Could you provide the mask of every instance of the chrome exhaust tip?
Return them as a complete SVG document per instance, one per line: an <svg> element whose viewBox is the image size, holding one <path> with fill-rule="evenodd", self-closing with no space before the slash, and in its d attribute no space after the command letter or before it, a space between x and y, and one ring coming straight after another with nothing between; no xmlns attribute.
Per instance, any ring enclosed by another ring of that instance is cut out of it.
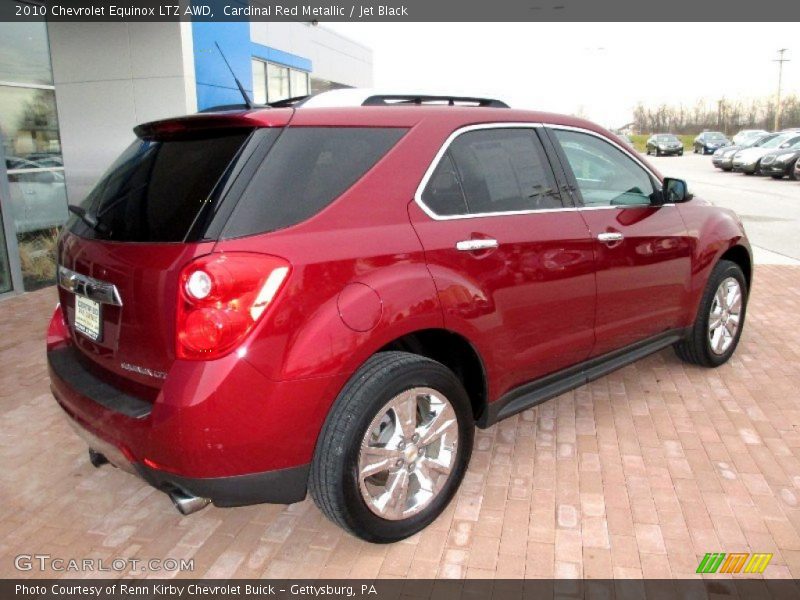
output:
<svg viewBox="0 0 800 600"><path fill-rule="evenodd" d="M96 468L99 468L104 465L109 463L109 461L105 455L90 448L88 451L90 463Z"/></svg>
<svg viewBox="0 0 800 600"><path fill-rule="evenodd" d="M192 495L179 489L173 489L167 493L176 508L184 516L194 513L206 507L211 502L209 498L204 498Z"/></svg>

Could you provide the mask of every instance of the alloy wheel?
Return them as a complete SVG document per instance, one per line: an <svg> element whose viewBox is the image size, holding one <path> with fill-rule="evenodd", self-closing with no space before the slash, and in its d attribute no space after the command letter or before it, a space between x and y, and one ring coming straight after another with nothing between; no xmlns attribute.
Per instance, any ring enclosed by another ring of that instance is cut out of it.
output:
<svg viewBox="0 0 800 600"><path fill-rule="evenodd" d="M740 326L742 307L742 292L740 284L734 277L728 277L721 282L712 301L708 324L708 337L711 350L718 355L724 354L733 343Z"/></svg>
<svg viewBox="0 0 800 600"><path fill-rule="evenodd" d="M358 480L360 492L368 508L379 517L389 520L407 519L425 509L439 494L448 480L454 467L459 440L459 430L457 416L449 400L441 393L430 388L416 387L395 396L383 407L369 425L361 443L358 461Z"/></svg>

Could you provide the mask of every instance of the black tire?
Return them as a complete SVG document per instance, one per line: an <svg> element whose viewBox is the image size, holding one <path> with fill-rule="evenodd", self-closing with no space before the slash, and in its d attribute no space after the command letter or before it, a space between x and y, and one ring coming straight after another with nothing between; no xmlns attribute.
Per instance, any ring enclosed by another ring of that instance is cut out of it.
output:
<svg viewBox="0 0 800 600"><path fill-rule="evenodd" d="M771 177L774 179L779 180L783 179L783 174L771 174Z"/></svg>
<svg viewBox="0 0 800 600"><path fill-rule="evenodd" d="M796 167L798 161L795 161L795 163L789 167L788 174L789 172L789 179L796 181L798 180L798 171Z"/></svg>
<svg viewBox="0 0 800 600"><path fill-rule="evenodd" d="M654 151L656 157L659 157L661 153L660 152L660 151L657 146Z"/></svg>
<svg viewBox="0 0 800 600"><path fill-rule="evenodd" d="M646 146L646 155L650 156L650 148L649 146L650 145Z"/></svg>
<svg viewBox="0 0 800 600"><path fill-rule="evenodd" d="M725 172L731 172L733 170L732 167L721 167L721 169Z"/></svg>
<svg viewBox="0 0 800 600"><path fill-rule="evenodd" d="M351 377L332 406L318 440L309 478L309 492L320 510L332 521L354 535L369 542L388 543L402 540L425 528L445 509L459 487L470 460L474 436L474 417L468 396L461 383L452 371L440 363L424 357L404 352L382 352L373 356ZM361 494L358 478L358 461L361 442L372 420L389 401L400 393L414 387L428 387L441 392L449 401L455 412L458 423L459 439L450 475L440 492L421 512L401 520L384 519L370 510Z"/></svg>
<svg viewBox="0 0 800 600"><path fill-rule="evenodd" d="M695 321L687 338L673 345L674 349L678 357L688 363L711 368L715 368L727 362L737 348L745 323L747 303L749 290L742 270L736 263L726 260L720 260L712 271L707 282L706 288L700 303ZM729 348L723 354L717 354L712 350L708 335L708 327L711 308L715 293L722 282L729 277L736 279L739 283L742 295L742 304L739 327Z"/></svg>
<svg viewBox="0 0 800 600"><path fill-rule="evenodd" d="M678 152L678 156L683 156L684 152L685 151L681 150Z"/></svg>

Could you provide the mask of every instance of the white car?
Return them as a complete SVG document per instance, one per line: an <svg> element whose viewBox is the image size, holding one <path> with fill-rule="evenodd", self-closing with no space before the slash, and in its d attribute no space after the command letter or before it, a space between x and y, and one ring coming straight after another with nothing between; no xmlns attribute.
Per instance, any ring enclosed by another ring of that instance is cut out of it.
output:
<svg viewBox="0 0 800 600"><path fill-rule="evenodd" d="M765 130L761 129L745 129L738 132L737 134L733 136L732 141L734 145L741 145L749 139L763 135L769 133Z"/></svg>

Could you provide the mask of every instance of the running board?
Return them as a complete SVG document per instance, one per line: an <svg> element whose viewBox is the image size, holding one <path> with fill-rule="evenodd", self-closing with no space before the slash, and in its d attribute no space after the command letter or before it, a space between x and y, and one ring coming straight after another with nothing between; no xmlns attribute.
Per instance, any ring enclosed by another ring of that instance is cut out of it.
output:
<svg viewBox="0 0 800 600"><path fill-rule="evenodd" d="M683 339L686 334L685 330L673 330L619 350L591 359L516 388L489 405L477 422L478 427L485 428L545 401L588 383L661 350Z"/></svg>

